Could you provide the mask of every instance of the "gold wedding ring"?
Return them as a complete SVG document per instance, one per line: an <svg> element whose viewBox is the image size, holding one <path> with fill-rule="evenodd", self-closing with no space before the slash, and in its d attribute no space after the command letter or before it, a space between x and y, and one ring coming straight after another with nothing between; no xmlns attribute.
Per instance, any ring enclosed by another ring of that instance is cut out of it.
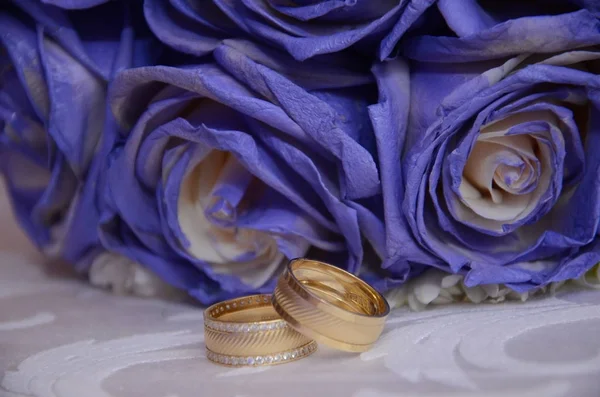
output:
<svg viewBox="0 0 600 397"><path fill-rule="evenodd" d="M296 360L307 356L316 351L317 346L315 342L291 328L275 311L271 303L271 295L255 295L229 300L213 305L206 309L204 314L205 336L205 342L208 359L219 364L229 366L256 366L280 364Z"/></svg>
<svg viewBox="0 0 600 397"><path fill-rule="evenodd" d="M366 283L350 273L328 264L307 259L297 259L290 262L287 268L279 279L272 298L273 307L286 322L303 335L337 349L353 352L362 352L368 350L380 336L390 310L389 305L383 296Z"/></svg>

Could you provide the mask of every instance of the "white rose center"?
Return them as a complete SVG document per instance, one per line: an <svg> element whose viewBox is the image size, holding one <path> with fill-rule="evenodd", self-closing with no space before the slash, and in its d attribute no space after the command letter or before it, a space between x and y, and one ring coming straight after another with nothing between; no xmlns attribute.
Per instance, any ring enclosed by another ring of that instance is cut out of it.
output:
<svg viewBox="0 0 600 397"><path fill-rule="evenodd" d="M273 237L263 232L234 226L237 209L243 209L246 204L244 198L252 192L252 183L256 183L256 179L229 153L213 150L190 169L181 186L178 204L178 218L179 224L189 243L186 249L192 256L209 264L215 273L235 275L248 285L254 288L260 287L275 273L283 262L284 256L279 250Z"/></svg>
<svg viewBox="0 0 600 397"><path fill-rule="evenodd" d="M531 214L537 206L542 196L548 189L552 178L552 153L548 143L553 141L550 129L558 129L559 122L552 112L546 111L533 111L514 114L498 121L483 126L465 166L460 187L462 205L457 207L459 218L486 229L501 231L504 224L517 222ZM550 128L546 131L537 131L531 134L508 135L511 128L520 124L536 121L545 122Z"/></svg>

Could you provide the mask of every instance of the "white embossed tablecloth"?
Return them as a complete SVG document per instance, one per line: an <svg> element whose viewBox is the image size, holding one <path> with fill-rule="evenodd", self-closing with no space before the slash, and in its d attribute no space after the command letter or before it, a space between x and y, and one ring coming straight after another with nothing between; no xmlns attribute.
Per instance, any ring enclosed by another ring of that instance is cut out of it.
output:
<svg viewBox="0 0 600 397"><path fill-rule="evenodd" d="M525 304L511 303L493 305L437 307L418 313L398 309L391 315L382 338L373 350L359 355L343 354L323 349L311 357L291 364L257 369L229 369L213 365L204 356L201 309L189 305L115 296L90 287L59 266L42 265L43 261L16 227L4 200L0 204L0 397L122 397L278 396L433 397L494 396L555 397L600 397L600 291L565 291L552 298L530 301Z"/></svg>

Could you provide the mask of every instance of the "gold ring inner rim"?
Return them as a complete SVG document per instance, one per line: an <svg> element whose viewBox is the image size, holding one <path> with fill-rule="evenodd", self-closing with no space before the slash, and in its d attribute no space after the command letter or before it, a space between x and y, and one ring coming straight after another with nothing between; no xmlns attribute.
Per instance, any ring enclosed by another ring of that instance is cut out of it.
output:
<svg viewBox="0 0 600 397"><path fill-rule="evenodd" d="M361 279L344 270L323 262L303 258L290 261L288 268L291 277L313 298L325 304L329 304L356 315L367 318L383 318L389 315L390 309L389 304L381 294Z"/></svg>
<svg viewBox="0 0 600 397"><path fill-rule="evenodd" d="M237 298L215 304L205 309L205 317L211 320L233 323L266 322L280 321L281 319L270 303L271 299L271 294L261 294ZM225 310L220 310L222 308Z"/></svg>

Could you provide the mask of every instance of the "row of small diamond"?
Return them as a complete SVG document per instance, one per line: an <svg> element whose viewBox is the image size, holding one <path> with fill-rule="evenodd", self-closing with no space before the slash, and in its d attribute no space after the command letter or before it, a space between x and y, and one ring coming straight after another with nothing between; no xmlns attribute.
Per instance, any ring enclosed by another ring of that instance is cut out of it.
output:
<svg viewBox="0 0 600 397"><path fill-rule="evenodd" d="M288 325L283 320L265 323L241 323L223 322L210 320L206 319L205 322L205 326L210 329L218 331L227 332L242 332L246 333L251 332L261 332L268 331L285 328Z"/></svg>
<svg viewBox="0 0 600 397"><path fill-rule="evenodd" d="M232 302L230 301L217 305L211 308L210 313L213 317L217 316L232 309L236 309L254 304L267 303L271 300L269 295L256 295L258 296L249 297L236 300Z"/></svg>
<svg viewBox="0 0 600 397"><path fill-rule="evenodd" d="M232 366L255 366L279 364L287 362L307 356L316 351L318 345L314 342L312 342L301 348L271 355L255 356L248 356L248 357L224 355L215 353L207 349L207 358L212 361L220 364Z"/></svg>

